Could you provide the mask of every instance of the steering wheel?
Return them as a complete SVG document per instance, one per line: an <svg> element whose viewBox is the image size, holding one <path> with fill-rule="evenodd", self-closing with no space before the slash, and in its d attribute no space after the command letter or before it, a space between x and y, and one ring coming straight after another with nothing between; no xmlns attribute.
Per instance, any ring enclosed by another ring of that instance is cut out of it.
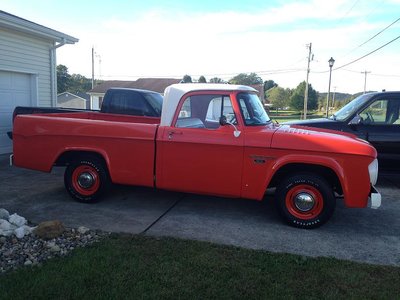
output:
<svg viewBox="0 0 400 300"><path fill-rule="evenodd" d="M236 121L236 116L234 115L230 115L230 117L228 121L230 123L234 124Z"/></svg>
<svg viewBox="0 0 400 300"><path fill-rule="evenodd" d="M370 112L366 112L368 122L370 123L374 123L374 119L371 113Z"/></svg>

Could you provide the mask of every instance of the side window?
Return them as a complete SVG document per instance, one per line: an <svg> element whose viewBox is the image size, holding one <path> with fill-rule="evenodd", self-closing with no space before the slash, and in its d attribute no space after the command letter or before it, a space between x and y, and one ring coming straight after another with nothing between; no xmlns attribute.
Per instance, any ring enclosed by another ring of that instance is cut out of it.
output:
<svg viewBox="0 0 400 300"><path fill-rule="evenodd" d="M192 97L188 97L184 102L179 112L178 117L176 124L176 127L183 128L205 128L203 121L201 120L199 112L195 104L193 108L192 105ZM193 100L195 101L195 103L199 101Z"/></svg>
<svg viewBox="0 0 400 300"><path fill-rule="evenodd" d="M226 116L228 122L232 123L237 124L236 118L233 109L231 100L229 96L218 96L214 98L209 102L206 118L206 121L210 123L214 122L218 124L217 127L219 127L219 121L221 117L222 116Z"/></svg>
<svg viewBox="0 0 400 300"><path fill-rule="evenodd" d="M179 113L178 119L184 118L191 117L191 99L192 98L188 97L183 104L181 109Z"/></svg>
<svg viewBox="0 0 400 300"><path fill-rule="evenodd" d="M193 128L199 128L216 129L220 127L219 121L221 116L225 115L228 121L237 124L230 97L226 95L214 95L194 95L185 99L179 112L177 121L175 125L176 127Z"/></svg>
<svg viewBox="0 0 400 300"><path fill-rule="evenodd" d="M388 124L386 125L395 124L400 124L399 115L399 111L400 101L390 100L379 100L374 102L360 113L361 118L363 124L374 124L381 125Z"/></svg>

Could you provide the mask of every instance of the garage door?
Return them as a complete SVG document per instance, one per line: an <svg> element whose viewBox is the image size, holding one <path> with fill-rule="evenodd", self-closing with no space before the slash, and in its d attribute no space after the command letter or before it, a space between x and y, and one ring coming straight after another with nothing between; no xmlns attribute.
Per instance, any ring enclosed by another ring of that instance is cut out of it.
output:
<svg viewBox="0 0 400 300"><path fill-rule="evenodd" d="M5 71L0 71L0 154L8 153L12 153L12 144L7 135L7 131L12 131L12 115L13 111L16 106L31 106L31 74L18 73Z"/></svg>

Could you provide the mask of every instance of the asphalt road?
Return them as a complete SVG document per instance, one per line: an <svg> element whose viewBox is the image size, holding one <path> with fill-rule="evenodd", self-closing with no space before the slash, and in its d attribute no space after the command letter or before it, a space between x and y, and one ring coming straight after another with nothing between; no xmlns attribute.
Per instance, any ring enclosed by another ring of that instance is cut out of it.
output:
<svg viewBox="0 0 400 300"><path fill-rule="evenodd" d="M184 194L135 187L115 186L105 199L94 205L81 204L72 200L64 189L63 182L63 169L57 169L50 174L26 170L8 166L8 156L0 155L0 207L5 208L12 213L16 212L34 223L49 220L57 219L70 227L86 226L90 228L116 232L140 233L153 236L168 236L206 241L248 248L313 256L323 256L369 263L400 266L400 175L380 176L378 186L382 196L382 206L378 210L366 209L347 209L340 202L332 219L322 227L314 230L303 230L290 227L282 223L276 212L271 196L267 196L263 202Z"/></svg>

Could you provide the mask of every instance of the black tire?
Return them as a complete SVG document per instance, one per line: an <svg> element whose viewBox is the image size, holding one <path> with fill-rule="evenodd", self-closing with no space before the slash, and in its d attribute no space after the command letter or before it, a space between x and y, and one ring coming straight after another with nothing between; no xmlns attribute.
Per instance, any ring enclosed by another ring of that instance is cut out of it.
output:
<svg viewBox="0 0 400 300"><path fill-rule="evenodd" d="M328 221L331 217L335 209L336 204L336 200L334 196L333 190L326 180L320 176L307 173L301 173L285 178L277 188L275 196L276 206L281 216L285 222L294 227L310 229L319 227Z"/></svg>
<svg viewBox="0 0 400 300"><path fill-rule="evenodd" d="M64 174L64 182L67 192L76 200L83 203L96 203L104 193L109 188L110 182L107 169L103 161L95 157L86 156L78 159L70 163L67 167Z"/></svg>

